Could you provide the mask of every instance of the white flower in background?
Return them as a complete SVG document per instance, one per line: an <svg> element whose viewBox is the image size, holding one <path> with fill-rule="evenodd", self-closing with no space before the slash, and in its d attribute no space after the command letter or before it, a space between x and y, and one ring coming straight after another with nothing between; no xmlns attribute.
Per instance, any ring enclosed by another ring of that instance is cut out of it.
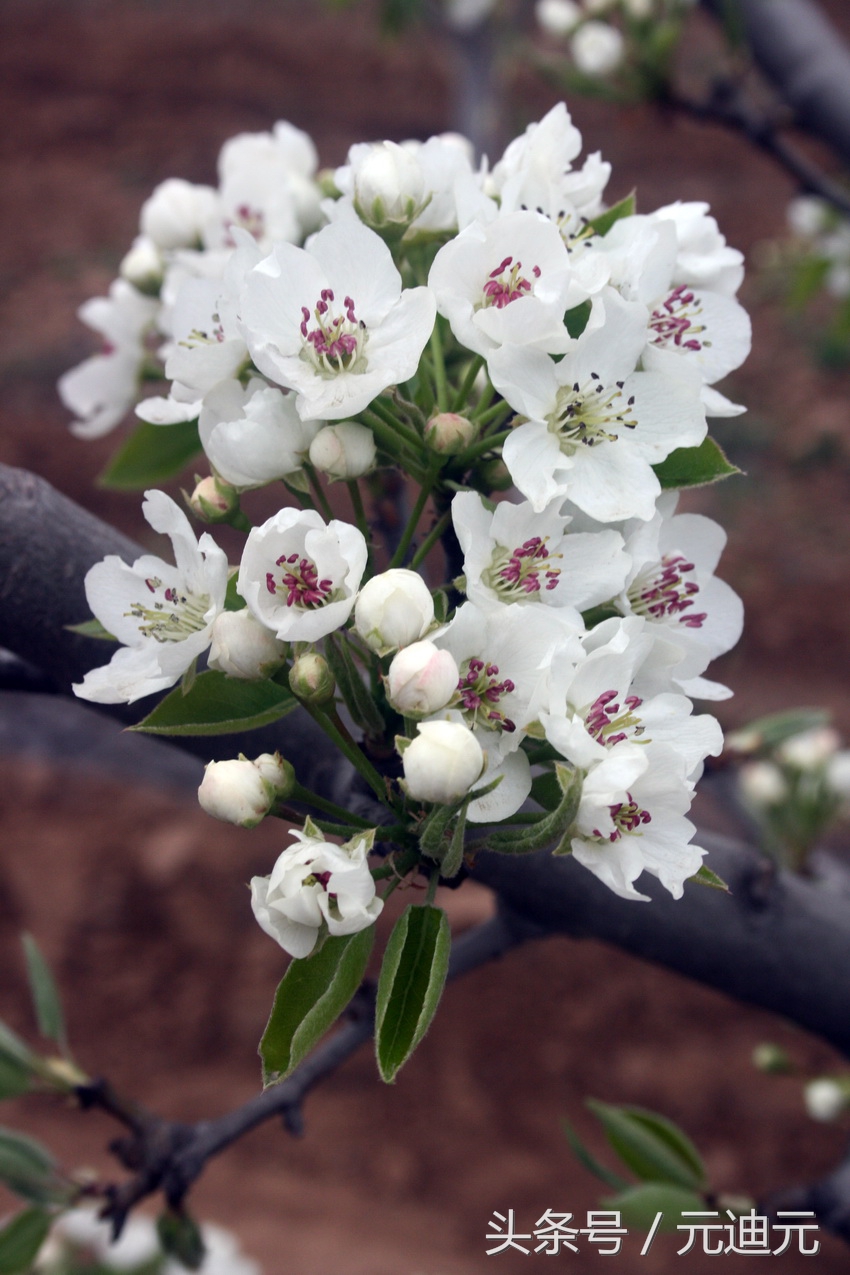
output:
<svg viewBox="0 0 850 1275"><path fill-rule="evenodd" d="M149 295L158 292L162 282L164 267L163 256L156 244L148 236L140 235L134 239L130 249L121 260L119 267L119 275L139 290Z"/></svg>
<svg viewBox="0 0 850 1275"><path fill-rule="evenodd" d="M747 802L760 809L779 804L788 797L788 785L779 767L769 760L756 760L741 765L738 771L738 783L742 796Z"/></svg>
<svg viewBox="0 0 850 1275"><path fill-rule="evenodd" d="M39 1275L55 1275L60 1272L88 1269L96 1262L98 1269L135 1272L142 1268L160 1270L162 1275L185 1275L185 1267L172 1258L164 1259L154 1220L138 1215L128 1217L118 1240L112 1239L110 1222L99 1217L95 1209L80 1207L62 1213L54 1220L49 1236L40 1250L33 1269ZM223 1228L204 1223L201 1232L206 1253L199 1270L202 1275L262 1275L258 1264L243 1254L235 1236Z"/></svg>
<svg viewBox="0 0 850 1275"><path fill-rule="evenodd" d="M83 438L97 438L109 432L127 415L134 403L146 357L146 339L151 332L159 309L159 301L143 295L124 279L117 279L111 284L108 298L93 298L83 303L78 312L80 320L102 337L102 351L66 372L58 381L58 390L63 403L77 418L70 426L72 433Z"/></svg>
<svg viewBox="0 0 850 1275"><path fill-rule="evenodd" d="M439 649L431 642L426 640L414 642L400 650L391 662L386 679L387 698L396 711L406 716L418 716L433 713L445 706L455 693L460 676L458 668L449 651Z"/></svg>
<svg viewBox="0 0 850 1275"><path fill-rule="evenodd" d="M326 525L317 511L285 508L249 533L241 561L237 589L257 619L273 631L280 640L313 642L342 626L351 613L367 559L367 544L358 529L335 519Z"/></svg>
<svg viewBox="0 0 850 1275"><path fill-rule="evenodd" d="M833 793L845 804L850 800L850 750L841 750L830 757L826 764L826 780Z"/></svg>
<svg viewBox="0 0 850 1275"><path fill-rule="evenodd" d="M821 726L802 731L790 737L777 746L774 754L778 762L802 771L808 771L820 769L834 757L840 748L841 737L833 727Z"/></svg>
<svg viewBox="0 0 850 1275"><path fill-rule="evenodd" d="M136 403L135 414L138 418L151 424L164 426L197 420L200 413L203 401L197 390L184 386L180 382L174 381L168 396L152 396Z"/></svg>
<svg viewBox="0 0 850 1275"><path fill-rule="evenodd" d="M705 851L689 843L696 829L685 816L692 799L693 786L686 778L684 758L662 744L652 744L642 748L632 743L609 749L605 758L589 770L584 780L571 846L574 857L620 897L638 900L649 898L635 890L634 883L644 870L656 876L675 899L681 897L685 881L698 872Z"/></svg>
<svg viewBox="0 0 850 1275"><path fill-rule="evenodd" d="M503 458L517 486L539 513L556 498L568 499L600 523L632 518L651 519L661 487L651 467L677 448L696 445L706 436L706 423L698 378L634 370L644 342L646 311L640 304L625 302L610 288L604 295L604 325L589 327L558 364L537 350L503 347L487 359L492 382L513 408L528 419L516 427L503 445Z"/></svg>
<svg viewBox="0 0 850 1275"><path fill-rule="evenodd" d="M342 220L323 229L311 239L307 250L281 243L245 277L241 313L250 351L259 369L271 379L297 392L296 406L303 418L339 420L359 413L386 387L403 382L413 376L434 324L435 308L433 294L424 287L402 290L401 278L388 248L376 234L355 220Z"/></svg>
<svg viewBox="0 0 850 1275"><path fill-rule="evenodd" d="M357 631L371 649L383 654L393 649L406 646L420 639L434 622L434 605L432 595L424 580L416 571L394 568L375 576L364 585L357 598L354 611L354 623Z"/></svg>
<svg viewBox="0 0 850 1275"><path fill-rule="evenodd" d="M218 474L240 491L262 486L302 468L311 443L321 426L320 421L304 421L296 411L294 397L254 376L245 388L238 380L223 380L204 397L199 419L200 439L209 461Z"/></svg>
<svg viewBox="0 0 850 1275"><path fill-rule="evenodd" d="M367 427L353 421L343 421L320 429L311 442L309 450L309 462L319 471L325 473L330 480L353 480L370 472L375 466L377 450L373 432Z"/></svg>
<svg viewBox="0 0 850 1275"><path fill-rule="evenodd" d="M497 0L444 0L444 12L447 23L458 31L469 32L487 20L495 8Z"/></svg>
<svg viewBox="0 0 850 1275"><path fill-rule="evenodd" d="M178 178L171 178L158 185L142 207L140 219L140 232L163 251L201 246L204 230L209 221L217 215L219 208L218 193L210 187L194 184Z"/></svg>
<svg viewBox="0 0 850 1275"><path fill-rule="evenodd" d="M582 8L573 0L538 0L534 11L537 22L546 33L557 37L571 34L583 17Z"/></svg>
<svg viewBox="0 0 850 1275"><path fill-rule="evenodd" d="M220 761L211 761L206 765L203 779L198 791L198 800L205 812L215 818L248 829L257 826L270 811L278 794L276 787L251 760L242 757Z"/></svg>
<svg viewBox="0 0 850 1275"><path fill-rule="evenodd" d="M813 238L828 227L829 221L828 206L824 200L815 196L798 196L789 202L786 215L789 227L795 235L805 238Z"/></svg>
<svg viewBox="0 0 850 1275"><path fill-rule="evenodd" d="M616 28L607 23L591 20L582 24L572 37L570 44L570 50L577 68L585 74L594 77L607 75L616 70L623 60L625 49L625 42L622 33Z"/></svg>
<svg viewBox="0 0 850 1275"><path fill-rule="evenodd" d="M730 586L713 575L726 542L726 534L720 526L701 514L676 514L677 493L666 493L657 501L657 511L649 521L633 521L622 528L632 565L623 590L613 601L622 614L642 615L660 638L681 652L674 676L679 688L687 694L706 699L724 699L731 693L723 686L701 677L708 664L737 643L743 627L743 605Z"/></svg>
<svg viewBox="0 0 850 1275"><path fill-rule="evenodd" d="M541 603L554 608L566 608L570 621L579 623L576 613L607 601L622 588L631 562L623 550L623 539L618 531L570 532L571 518L560 513L560 500L556 500L537 514L528 502L514 504L504 501L489 511L477 493L457 493L452 503L452 519L464 556L465 593L483 608L513 603Z"/></svg>
<svg viewBox="0 0 850 1275"><path fill-rule="evenodd" d="M806 1110L811 1118L820 1122L833 1122L850 1106L850 1086L832 1077L820 1077L810 1081L805 1085L803 1094Z"/></svg>
<svg viewBox="0 0 850 1275"><path fill-rule="evenodd" d="M248 607L235 611L222 611L213 623L208 667L234 678L252 680L266 677L275 672L285 661L287 648L266 626L258 621Z"/></svg>
<svg viewBox="0 0 850 1275"><path fill-rule="evenodd" d="M185 513L164 492L146 491L142 510L153 530L170 536L176 562L173 566L152 555L144 555L130 566L114 555L91 567L85 579L86 596L93 615L122 645L108 664L90 671L73 689L79 697L100 703L131 702L174 685L210 643L213 621L224 608L228 566L225 555L206 532L197 542Z"/></svg>
<svg viewBox="0 0 850 1275"><path fill-rule="evenodd" d="M413 799L441 804L451 804L462 799L480 777L485 763L484 754L473 733L461 723L453 721L431 721L417 724L418 735L403 748L402 759L407 794Z"/></svg>
<svg viewBox="0 0 850 1275"><path fill-rule="evenodd" d="M572 343L563 321L564 312L587 298L587 291L574 279L569 257L556 226L537 212L520 211L501 217L487 226L474 223L438 251L429 276L429 284L436 297L438 311L447 318L459 343L484 356L506 343L562 354Z"/></svg>
<svg viewBox="0 0 850 1275"><path fill-rule="evenodd" d="M383 901L376 896L374 881L369 870L367 858L374 835L360 833L341 846L326 842L309 819L303 831L293 830L291 835L300 843L287 848L277 860L269 877L253 877L251 882L252 906L256 918L262 929L293 957L303 958L311 954L323 925L333 936L353 934L373 924L383 907Z"/></svg>

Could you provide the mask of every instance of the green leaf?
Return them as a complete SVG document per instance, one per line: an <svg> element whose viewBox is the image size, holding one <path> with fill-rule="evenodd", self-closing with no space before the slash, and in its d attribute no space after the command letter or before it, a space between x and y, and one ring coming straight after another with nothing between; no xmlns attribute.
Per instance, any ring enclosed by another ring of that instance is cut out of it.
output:
<svg viewBox="0 0 850 1275"><path fill-rule="evenodd" d="M0 1101L18 1096L29 1089L31 1078L31 1070L1 1054L0 1055Z"/></svg>
<svg viewBox="0 0 850 1275"><path fill-rule="evenodd" d="M50 1229L52 1219L49 1213L39 1208L28 1208L14 1216L0 1231L0 1275L21 1275L29 1270Z"/></svg>
<svg viewBox="0 0 850 1275"><path fill-rule="evenodd" d="M0 1020L0 1058L18 1062L22 1065L29 1066L33 1057L33 1050L4 1023Z"/></svg>
<svg viewBox="0 0 850 1275"><path fill-rule="evenodd" d="M219 735L255 729L280 719L298 707L298 702L288 689L272 681L265 680L249 681L231 678L217 671L207 670L197 676L191 689L185 695L179 686L167 695L148 716L129 730L166 736Z"/></svg>
<svg viewBox="0 0 850 1275"><path fill-rule="evenodd" d="M566 312L564 316L564 322L570 337L577 338L584 332L591 313L591 301L586 301Z"/></svg>
<svg viewBox="0 0 850 1275"><path fill-rule="evenodd" d="M589 221L589 225L601 236L606 235L613 225L622 218L635 215L636 207L636 196L634 191L616 204Z"/></svg>
<svg viewBox="0 0 850 1275"><path fill-rule="evenodd" d="M324 652L334 678L355 723L371 738L379 738L384 734L385 723L371 692L365 683L351 652L350 646L344 634L329 635L325 644Z"/></svg>
<svg viewBox="0 0 850 1275"><path fill-rule="evenodd" d="M731 893L729 887L723 879L704 864L696 872L689 880L697 884L721 890L727 893Z"/></svg>
<svg viewBox="0 0 850 1275"><path fill-rule="evenodd" d="M435 1014L447 976L451 939L447 917L441 909L428 905L416 906L410 905L398 920L388 942L379 979L376 1010L375 1038L378 1067L384 1081L390 1083L424 1036Z"/></svg>
<svg viewBox="0 0 850 1275"><path fill-rule="evenodd" d="M652 467L663 489L675 489L707 485L743 471L729 462L719 445L709 436L699 446L674 450L664 461Z"/></svg>
<svg viewBox="0 0 850 1275"><path fill-rule="evenodd" d="M181 1264L190 1270L200 1269L206 1254L206 1250L199 1226L191 1216L183 1211L168 1210L157 1218L156 1228L160 1244L166 1254L176 1257Z"/></svg>
<svg viewBox="0 0 850 1275"><path fill-rule="evenodd" d="M119 490L140 490L160 484L180 473L201 450L197 422L193 421L166 426L156 426L143 421L132 433L98 478L98 486Z"/></svg>
<svg viewBox="0 0 850 1275"><path fill-rule="evenodd" d="M602 1203L606 1209L619 1211L623 1227L649 1231L659 1211L663 1215L658 1227L661 1232L675 1232L684 1212L706 1210L706 1199L695 1192L662 1182L647 1182L635 1187L631 1187L615 1196L603 1198Z"/></svg>
<svg viewBox="0 0 850 1275"><path fill-rule="evenodd" d="M27 965L28 976L39 1032L46 1038L55 1042L64 1050L66 1046L66 1036L62 1006L58 991L50 969L34 938L29 934L23 934L22 939Z"/></svg>
<svg viewBox="0 0 850 1275"><path fill-rule="evenodd" d="M12 1191L35 1204L67 1203L73 1189L58 1177L52 1156L40 1143L6 1128L0 1128L0 1181Z"/></svg>
<svg viewBox="0 0 850 1275"><path fill-rule="evenodd" d="M527 824L516 830L487 834L486 841L487 847L498 853L509 854L529 854L553 845L553 854L570 854L570 847L566 843L566 838L575 818L581 796L583 772L573 770L565 763L555 762L555 775L560 791L560 799L557 805L533 824Z"/></svg>
<svg viewBox="0 0 850 1275"><path fill-rule="evenodd" d="M582 1166L612 1189L619 1191L626 1190L629 1186L628 1181L606 1167L586 1147L568 1121L563 1118L562 1127L572 1150Z"/></svg>
<svg viewBox="0 0 850 1275"><path fill-rule="evenodd" d="M275 1084L285 1079L313 1046L330 1028L349 1003L362 982L374 940L374 925L352 935L329 937L318 951L305 958L293 960L277 988L270 1017L260 1043L264 1086Z"/></svg>
<svg viewBox="0 0 850 1275"><path fill-rule="evenodd" d="M64 626L65 630L86 637L117 643L119 639L107 631L100 621L95 618L77 624Z"/></svg>
<svg viewBox="0 0 850 1275"><path fill-rule="evenodd" d="M244 609L247 605L245 601L237 591L237 587L239 575L239 569L234 567L230 571L226 588L225 599L225 610L234 611Z"/></svg>
<svg viewBox="0 0 850 1275"><path fill-rule="evenodd" d="M701 1190L705 1185L705 1169L699 1154L689 1138L670 1121L655 1113L636 1107L621 1107L590 1099L586 1106L600 1119L610 1144L627 1166L642 1180L667 1183L686 1189Z"/></svg>

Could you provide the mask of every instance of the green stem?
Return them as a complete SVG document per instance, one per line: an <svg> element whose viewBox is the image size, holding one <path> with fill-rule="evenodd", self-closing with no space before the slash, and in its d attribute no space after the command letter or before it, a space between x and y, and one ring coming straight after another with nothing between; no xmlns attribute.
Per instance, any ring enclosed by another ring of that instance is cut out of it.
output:
<svg viewBox="0 0 850 1275"><path fill-rule="evenodd" d="M317 473L312 465L305 464L304 469L314 493L318 507L324 515L328 522L333 521L333 513L321 484Z"/></svg>
<svg viewBox="0 0 850 1275"><path fill-rule="evenodd" d="M442 342L439 329L439 320L436 320L431 335L430 342L433 366L436 401L440 412L448 412L448 388L445 363Z"/></svg>
<svg viewBox="0 0 850 1275"><path fill-rule="evenodd" d="M415 569L423 562L434 546L439 540L451 521L451 510L447 509L440 517L414 554L410 564L411 569Z"/></svg>
<svg viewBox="0 0 850 1275"><path fill-rule="evenodd" d="M298 501L299 505L303 508L307 507L316 510L315 502L310 494L295 487L290 484L283 478L281 481L289 493Z"/></svg>
<svg viewBox="0 0 850 1275"><path fill-rule="evenodd" d="M367 829L373 826L370 822L347 811L333 802L296 783L290 794L290 798L307 804L346 823L363 829Z"/></svg>
<svg viewBox="0 0 850 1275"><path fill-rule="evenodd" d="M403 562L433 487L439 469L432 466L427 475L425 480L420 489L414 508L401 537L388 569L398 568Z"/></svg>
<svg viewBox="0 0 850 1275"><path fill-rule="evenodd" d="M484 364L483 356L476 355L470 364L455 397L452 410L459 414L466 404L478 373Z"/></svg>
<svg viewBox="0 0 850 1275"><path fill-rule="evenodd" d="M510 416L513 410L510 405L502 400L491 407L479 416L475 417L475 423L484 431L494 425L499 425Z"/></svg>
<svg viewBox="0 0 850 1275"><path fill-rule="evenodd" d="M235 529L248 533L253 529L253 524L250 519L241 509L236 509L231 515L228 521Z"/></svg>
<svg viewBox="0 0 850 1275"><path fill-rule="evenodd" d="M427 890L425 901L426 905L433 905L440 876L440 868L438 864L432 871Z"/></svg>
<svg viewBox="0 0 850 1275"><path fill-rule="evenodd" d="M386 785L383 778L365 755L360 747L353 739L336 711L328 712L327 710L304 704L311 715L368 784L383 805L391 805Z"/></svg>
<svg viewBox="0 0 850 1275"><path fill-rule="evenodd" d="M389 424L376 412L367 407L360 415L360 419L372 430L382 448L408 472L418 479L423 472L421 462L422 444L417 438L415 452L409 446L402 431L397 427L397 423Z"/></svg>
<svg viewBox="0 0 850 1275"><path fill-rule="evenodd" d="M406 442L418 451L421 447L421 439L415 429L402 420L385 399L375 398L367 410L376 413L394 433L401 436Z"/></svg>
<svg viewBox="0 0 850 1275"><path fill-rule="evenodd" d="M356 524L367 543L370 544L370 530L358 482L354 480L347 480L346 483L355 516Z"/></svg>
<svg viewBox="0 0 850 1275"><path fill-rule="evenodd" d="M478 418L485 414L491 402L496 391L488 377L487 383L476 405L474 416Z"/></svg>

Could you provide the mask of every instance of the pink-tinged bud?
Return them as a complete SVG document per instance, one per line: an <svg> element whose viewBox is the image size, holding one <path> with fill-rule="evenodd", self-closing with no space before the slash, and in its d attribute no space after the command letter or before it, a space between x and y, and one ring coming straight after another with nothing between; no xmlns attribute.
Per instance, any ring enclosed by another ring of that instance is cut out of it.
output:
<svg viewBox="0 0 850 1275"><path fill-rule="evenodd" d="M210 815L223 821L250 829L260 823L270 810L277 796L275 788L252 761L241 757L237 759L209 762L205 768L204 777L198 791L199 804Z"/></svg>
<svg viewBox="0 0 850 1275"><path fill-rule="evenodd" d="M475 438L477 429L469 419L456 413L438 413L427 422L425 433L426 442L436 452L449 455L457 454L465 450Z"/></svg>
<svg viewBox="0 0 850 1275"><path fill-rule="evenodd" d="M335 680L326 659L318 653L309 652L296 659L290 672L289 683L293 694L304 703L314 706L321 706L333 700L336 687Z"/></svg>
<svg viewBox="0 0 850 1275"><path fill-rule="evenodd" d="M231 677L246 680L254 680L270 676L285 662L288 648L286 643L279 641L271 631L259 622L247 608L236 611L224 611L214 620L208 666Z"/></svg>
<svg viewBox="0 0 850 1275"><path fill-rule="evenodd" d="M391 663L386 681L388 700L397 711L406 716L424 715L435 712L447 704L456 690L460 675L457 664L450 652L438 648L430 641L418 641L400 650Z"/></svg>
<svg viewBox="0 0 850 1275"><path fill-rule="evenodd" d="M374 577L360 590L354 608L355 628L371 649L382 654L418 641L434 621L434 606L431 594L425 582L417 572L401 568L389 570Z"/></svg>
<svg viewBox="0 0 850 1275"><path fill-rule="evenodd" d="M200 521L211 524L228 522L239 507L239 494L235 488L221 479L211 475L197 482L196 486L188 502L193 513Z"/></svg>
<svg viewBox="0 0 850 1275"><path fill-rule="evenodd" d="M344 421L323 428L317 433L309 448L309 461L316 469L328 475L331 480L353 480L366 474L374 468L376 456L376 446L373 433L369 428L353 421Z"/></svg>
<svg viewBox="0 0 850 1275"><path fill-rule="evenodd" d="M441 804L451 804L462 799L481 775L485 761L483 752L476 738L466 726L458 722L437 721L418 724L418 737L404 747L402 758L407 793L412 799Z"/></svg>

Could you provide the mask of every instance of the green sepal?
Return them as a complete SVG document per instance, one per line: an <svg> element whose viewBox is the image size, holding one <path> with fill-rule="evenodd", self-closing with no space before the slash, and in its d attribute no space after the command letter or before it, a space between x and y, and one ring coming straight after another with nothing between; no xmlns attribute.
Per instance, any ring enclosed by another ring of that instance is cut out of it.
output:
<svg viewBox="0 0 850 1275"><path fill-rule="evenodd" d="M678 489L705 486L742 472L739 468L731 463L715 440L707 436L699 446L675 449L665 460L652 467L663 489Z"/></svg>
<svg viewBox="0 0 850 1275"><path fill-rule="evenodd" d="M617 1106L590 1099L585 1104L601 1121L609 1143L629 1169L641 1180L667 1184L691 1191L705 1190L706 1176L703 1161L690 1139L672 1122L662 1116L638 1107Z"/></svg>
<svg viewBox="0 0 850 1275"><path fill-rule="evenodd" d="M45 959L32 935L26 933L21 937L26 960L29 984L39 1030L42 1036L53 1041L64 1051L67 1047L67 1038L61 1001L55 981Z"/></svg>
<svg viewBox="0 0 850 1275"><path fill-rule="evenodd" d="M703 864L699 869L696 874L689 878L691 882L730 893L730 889L727 883L717 874L710 869L707 865Z"/></svg>
<svg viewBox="0 0 850 1275"><path fill-rule="evenodd" d="M318 1040L326 1033L350 1002L362 982L374 940L374 925L352 935L327 937L320 950L304 958L293 960L277 988L270 1016L259 1046L264 1087L279 1083L287 1077Z"/></svg>
<svg viewBox="0 0 850 1275"><path fill-rule="evenodd" d="M621 613L611 604L603 604L592 608L581 614L586 628L588 631L609 619L622 618Z"/></svg>
<svg viewBox="0 0 850 1275"><path fill-rule="evenodd" d="M369 689L365 684L351 652L350 646L344 634L330 636L324 645L324 654L334 678L354 721L365 733L368 738L380 738L384 735L385 722Z"/></svg>
<svg viewBox="0 0 850 1275"><path fill-rule="evenodd" d="M587 325L591 311L591 304L589 300L579 304L565 313L564 322L570 337L575 339L582 335Z"/></svg>
<svg viewBox="0 0 850 1275"><path fill-rule="evenodd" d="M244 609L247 605L243 597L238 593L237 589L239 574L239 569L233 566L229 571L224 604L225 610L230 611L236 611Z"/></svg>
<svg viewBox="0 0 850 1275"><path fill-rule="evenodd" d="M24 1210L12 1217L0 1231L0 1275L25 1275L30 1269L50 1229L52 1219L50 1214L42 1208L32 1207Z"/></svg>
<svg viewBox="0 0 850 1275"><path fill-rule="evenodd" d="M440 864L440 876L449 879L457 875L463 864L467 814L469 801L465 801L461 807L455 827Z"/></svg>
<svg viewBox="0 0 850 1275"><path fill-rule="evenodd" d="M145 719L127 729L156 735L191 736L210 736L251 730L279 720L298 707L298 702L289 689L269 680L249 681L231 678L218 671L208 670L197 676L191 689L185 695L180 687L169 693Z"/></svg>
<svg viewBox="0 0 850 1275"><path fill-rule="evenodd" d="M61 1179L57 1173L54 1160L48 1150L36 1141L7 1128L0 1128L0 1180L9 1190L36 1205L66 1204L76 1192L76 1188Z"/></svg>
<svg viewBox="0 0 850 1275"><path fill-rule="evenodd" d="M448 920L443 910L427 904L423 906L409 906L396 923L387 945L379 980L376 1009L375 1040L378 1068L384 1081L390 1083L421 1041L434 1017L447 977L451 938Z"/></svg>
<svg viewBox="0 0 850 1275"><path fill-rule="evenodd" d="M94 618L77 624L64 626L65 630L85 637L116 643L120 640L110 633L109 633L99 620Z"/></svg>
<svg viewBox="0 0 850 1275"><path fill-rule="evenodd" d="M165 1253L176 1258L182 1265L190 1270L198 1270L202 1265L207 1252L198 1223L187 1212L168 1209L157 1218L156 1226L159 1243Z"/></svg>
<svg viewBox="0 0 850 1275"><path fill-rule="evenodd" d="M602 1181L613 1190L620 1191L627 1189L630 1185L627 1179L623 1178L602 1164L583 1143L569 1122L564 1118L561 1123L566 1137L574 1154L584 1168Z"/></svg>
<svg viewBox="0 0 850 1275"><path fill-rule="evenodd" d="M664 1232L675 1232L681 1223L683 1213L706 1210L706 1199L696 1192L662 1182L645 1182L638 1186L630 1187L614 1196L606 1197L601 1201L605 1208L618 1211L621 1217L621 1224L627 1228L650 1231L658 1214L662 1214L657 1230Z"/></svg>
<svg viewBox="0 0 850 1275"><path fill-rule="evenodd" d="M118 490L141 490L158 485L179 474L202 450L196 420L167 426L157 426L144 421L136 428L97 479L98 486Z"/></svg>
<svg viewBox="0 0 850 1275"><path fill-rule="evenodd" d="M632 192L610 208L589 220L588 225L600 236L606 235L616 222L626 217L634 216L636 211L636 192Z"/></svg>
<svg viewBox="0 0 850 1275"><path fill-rule="evenodd" d="M538 821L510 831L498 831L488 834L486 842L488 848L498 853L509 854L530 854L554 845L553 854L565 854L570 852L570 847L566 843L566 838L575 818L581 795L583 772L573 770L564 763L555 762L555 774L561 795L557 805L548 813L542 815Z"/></svg>

